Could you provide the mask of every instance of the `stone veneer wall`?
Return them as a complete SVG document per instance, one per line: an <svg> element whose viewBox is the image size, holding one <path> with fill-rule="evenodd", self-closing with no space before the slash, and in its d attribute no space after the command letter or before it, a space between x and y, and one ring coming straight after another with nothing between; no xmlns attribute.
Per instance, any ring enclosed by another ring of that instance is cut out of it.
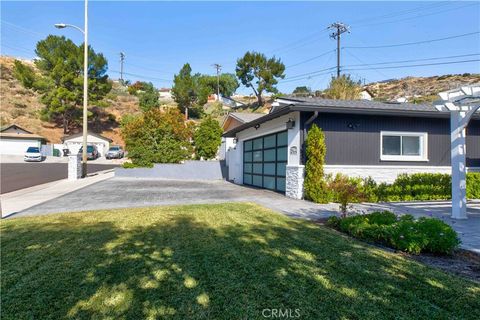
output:
<svg viewBox="0 0 480 320"><path fill-rule="evenodd" d="M305 169L303 165L287 165L286 170L286 196L291 198L298 199L303 199L303 191L304 177Z"/></svg>

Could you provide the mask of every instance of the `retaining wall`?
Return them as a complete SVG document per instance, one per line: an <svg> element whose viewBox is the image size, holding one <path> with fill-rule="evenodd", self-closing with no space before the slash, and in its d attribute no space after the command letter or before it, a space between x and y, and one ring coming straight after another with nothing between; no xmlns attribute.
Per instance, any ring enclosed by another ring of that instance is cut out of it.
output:
<svg viewBox="0 0 480 320"><path fill-rule="evenodd" d="M191 180L215 180L228 179L227 175L228 171L225 164L225 161L185 161L184 163L178 164L155 164L153 168L133 168L129 169L123 168L115 168L115 177L123 177L153 179Z"/></svg>

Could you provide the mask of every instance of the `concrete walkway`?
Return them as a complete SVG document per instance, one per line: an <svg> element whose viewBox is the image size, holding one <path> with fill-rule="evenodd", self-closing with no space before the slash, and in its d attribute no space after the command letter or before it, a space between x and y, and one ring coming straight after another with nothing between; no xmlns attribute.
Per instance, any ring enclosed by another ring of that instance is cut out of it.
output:
<svg viewBox="0 0 480 320"><path fill-rule="evenodd" d="M294 218L313 219L324 218L338 213L338 204L317 204L306 201L290 199L280 194L262 189L258 189L235 185L224 181L199 181L153 180L115 177L95 183L66 194L16 213L12 217L19 217L71 211L78 211L165 205L214 203L231 202L254 202L278 212ZM352 211L363 212L368 212L376 210L389 210L399 214L411 214L415 216L433 216L442 219L453 227L459 234L463 242L463 247L480 253L480 201L471 202L468 206L469 219L460 221L450 219L450 202L415 202L364 204L355 205Z"/></svg>

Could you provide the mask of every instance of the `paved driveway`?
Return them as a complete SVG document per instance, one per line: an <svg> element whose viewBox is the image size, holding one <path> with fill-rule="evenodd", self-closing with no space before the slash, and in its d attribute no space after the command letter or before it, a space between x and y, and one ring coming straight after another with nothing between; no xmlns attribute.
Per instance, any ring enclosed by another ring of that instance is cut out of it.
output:
<svg viewBox="0 0 480 320"><path fill-rule="evenodd" d="M17 217L61 212L149 206L160 205L192 204L233 202L254 202L278 212L297 218L316 219L332 215L338 213L338 206L334 204L316 204L306 201L290 199L280 194L265 190L236 185L222 181L193 181L153 180L122 178L112 178L86 187L20 212L11 217ZM469 203L469 220L453 220L449 218L450 203L446 201L441 202L427 202L364 204L355 205L354 210L367 212L375 210L390 210L399 214L412 214L416 216L434 216L444 220L455 228L461 237L465 248L472 249L480 253L480 201Z"/></svg>
<svg viewBox="0 0 480 320"><path fill-rule="evenodd" d="M328 216L336 212L337 205L319 205L305 201L290 199L280 194L265 190L245 187L222 181L190 181L168 180L152 180L125 178L113 178L95 184L15 214L15 217L31 215L37 215L60 212L148 206L163 205L191 204L233 202L254 202L290 216L314 219L323 216Z"/></svg>

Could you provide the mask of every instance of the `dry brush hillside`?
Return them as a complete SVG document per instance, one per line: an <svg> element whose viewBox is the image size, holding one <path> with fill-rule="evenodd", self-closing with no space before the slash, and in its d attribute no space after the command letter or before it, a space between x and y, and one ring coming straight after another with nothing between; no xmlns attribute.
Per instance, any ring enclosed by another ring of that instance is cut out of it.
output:
<svg viewBox="0 0 480 320"><path fill-rule="evenodd" d="M39 94L29 89L25 89L19 81L14 78L13 71L14 58L8 57L0 57L0 123L2 127L14 123L32 132L43 136L48 139L50 143L60 143L63 135L63 128L54 123L44 121L40 120L39 113L44 107L40 100ZM89 122L89 128L93 131L101 134L112 139L115 144L124 144L120 135L119 121L125 114L134 114L139 113L138 98L130 95L117 83L114 82L112 92L106 97L109 107L99 110L97 119ZM30 61L24 61L23 62L34 66Z"/></svg>
<svg viewBox="0 0 480 320"><path fill-rule="evenodd" d="M424 102L428 103L438 99L438 93L444 91L456 88L463 85L480 84L480 74L463 74L461 75L447 75L427 77L409 77L388 81L371 83L366 85L365 88L368 88L374 95L375 100L387 101L406 96L410 97L409 101L419 103Z"/></svg>

